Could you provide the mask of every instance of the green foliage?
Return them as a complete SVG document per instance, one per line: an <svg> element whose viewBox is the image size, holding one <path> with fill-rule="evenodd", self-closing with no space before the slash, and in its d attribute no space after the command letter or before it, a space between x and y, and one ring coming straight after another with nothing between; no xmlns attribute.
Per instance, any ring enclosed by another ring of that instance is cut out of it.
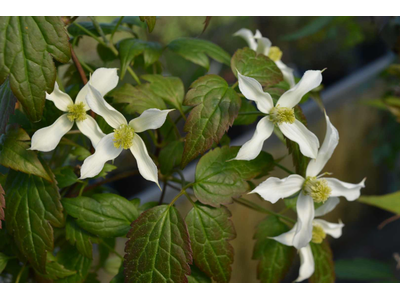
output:
<svg viewBox="0 0 400 300"><path fill-rule="evenodd" d="M4 133L5 133L6 128L10 115L14 113L15 105L17 101L10 88L9 81L8 77L0 87L0 136Z"/></svg>
<svg viewBox="0 0 400 300"><path fill-rule="evenodd" d="M50 93L53 91L56 77L56 69L52 57L63 63L67 63L70 58L70 49L67 35L65 31L63 23L59 17L23 16L14 16L12 17L0 17L0 85L9 77L11 90L23 106L27 115L31 121L35 122L40 120L42 116L45 99L45 92Z"/></svg>
<svg viewBox="0 0 400 300"><path fill-rule="evenodd" d="M237 115L240 108L240 98L234 90L230 88L224 79L216 75L206 75L193 82L189 91L185 97L184 104L190 106L195 106L191 111L183 129L188 133L185 139L185 146L181 166L184 167L192 160L209 149L215 141L217 144L219 141L232 124Z"/></svg>
<svg viewBox="0 0 400 300"><path fill-rule="evenodd" d="M1 183L0 184L0 229L2 229L2 221L4 221L5 217L4 209L5 207L5 193Z"/></svg>
<svg viewBox="0 0 400 300"><path fill-rule="evenodd" d="M320 16L308 24L307 24L294 33L289 34L282 37L282 39L288 41L301 39L314 34L321 30L331 23L335 18L334 16Z"/></svg>
<svg viewBox="0 0 400 300"><path fill-rule="evenodd" d="M234 126L237 125L249 125L253 123L257 120L258 116L258 115L255 114L251 115L252 114L246 115L240 115L240 113L247 112L252 112L259 113L259 112L255 106L250 102L252 101L246 101L248 100L242 98L241 102L241 106L240 108L238 117L235 120L233 124Z"/></svg>
<svg viewBox="0 0 400 300"><path fill-rule="evenodd" d="M188 283L210 283L212 282L211 279L198 268L197 269L196 265L191 265L191 274L187 276L188 280Z"/></svg>
<svg viewBox="0 0 400 300"><path fill-rule="evenodd" d="M7 263L11 258L3 253L0 252L0 275L6 267L7 265Z"/></svg>
<svg viewBox="0 0 400 300"><path fill-rule="evenodd" d="M63 247L57 255L57 261L67 269L70 270L76 271L76 273L72 275L59 279L55 282L64 283L75 283L84 282L89 272L91 264L91 259L86 258L77 251L75 247L69 245L68 247Z"/></svg>
<svg viewBox="0 0 400 300"><path fill-rule="evenodd" d="M310 282L315 283L331 283L335 282L335 271L332 254L329 244L325 239L324 242L320 244L310 243L314 259L315 266L315 270L313 274L309 279Z"/></svg>
<svg viewBox="0 0 400 300"><path fill-rule="evenodd" d="M368 281L377 282L390 282L397 281L394 275L393 266L388 263L376 260L359 258L355 259L347 260L344 259L335 261L335 270L337 278L343 280L364 282Z"/></svg>
<svg viewBox="0 0 400 300"><path fill-rule="evenodd" d="M55 280L65 278L71 276L72 276L77 273L76 272L75 270L69 270L65 268L62 264L58 263L56 259L52 254L48 253L47 255L46 272L44 273L38 272L39 275L47 279L51 280Z"/></svg>
<svg viewBox="0 0 400 300"><path fill-rule="evenodd" d="M65 167L58 168L54 170L54 174L59 188L64 188L72 185L78 181L78 178L74 172L73 168L69 166L65 166Z"/></svg>
<svg viewBox="0 0 400 300"><path fill-rule="evenodd" d="M228 242L236 237L236 233L233 224L230 219L231 215L230 211L226 207L215 208L202 205L195 203L192 209L187 215L186 220L190 236L193 253L193 257L196 264L207 276L211 277L218 282L229 282L231 273L231 264L233 263L234 255L233 247Z"/></svg>
<svg viewBox="0 0 400 300"><path fill-rule="evenodd" d="M65 230L66 234L66 238L70 243L71 245L75 245L78 251L84 256L90 259L92 258L92 244L91 237L92 237L88 232L83 229L79 227L75 220L71 219L70 217L67 221Z"/></svg>
<svg viewBox="0 0 400 300"><path fill-rule="evenodd" d="M180 165L184 148L184 146L183 142L179 141L173 141L163 148L160 152L159 158L160 170L162 174L166 175L171 174L174 168Z"/></svg>
<svg viewBox="0 0 400 300"><path fill-rule="evenodd" d="M360 202L370 205L375 206L388 211L392 212L396 214L400 214L400 191L397 191L397 192L385 195L377 196L362 196L357 200Z"/></svg>
<svg viewBox="0 0 400 300"><path fill-rule="evenodd" d="M69 26L68 27L68 33L71 35L75 37L89 35L88 33L80 28L74 23ZM91 33L91 34L96 36L100 36L100 34L93 23L93 22L88 21L86 22L80 22L76 23L78 24ZM102 29L103 33L107 35L112 33L116 25L117 24L111 23L99 23L101 29ZM117 30L120 31L130 32L129 28L123 26L119 26Z"/></svg>
<svg viewBox="0 0 400 300"><path fill-rule="evenodd" d="M134 283L139 282L145 283L148 282L187 282L188 280L186 276L190 274L190 268L189 266L192 262L192 253L190 243L189 236L185 222L173 206L161 205L145 211L132 225L132 229L127 236L129 239L126 244L126 253L124 262L126 282Z"/></svg>
<svg viewBox="0 0 400 300"><path fill-rule="evenodd" d="M148 29L149 32L151 33L154 29L156 22L156 16L141 16L139 17L142 22L146 22Z"/></svg>

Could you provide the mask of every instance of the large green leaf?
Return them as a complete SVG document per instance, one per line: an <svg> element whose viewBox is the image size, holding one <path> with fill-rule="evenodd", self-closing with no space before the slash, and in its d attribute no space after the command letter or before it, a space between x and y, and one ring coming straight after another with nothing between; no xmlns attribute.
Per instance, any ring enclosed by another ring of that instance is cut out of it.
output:
<svg viewBox="0 0 400 300"><path fill-rule="evenodd" d="M335 282L335 270L333 260L332 252L330 248L329 244L325 239L324 242L320 244L310 243L313 255L315 266L315 270L313 274L309 279L310 282L315 283L331 283Z"/></svg>
<svg viewBox="0 0 400 300"><path fill-rule="evenodd" d="M7 78L4 83L0 86L0 136L4 133L5 133L6 126L8 122L10 115L14 113L16 101L17 101L10 88L9 83L9 79Z"/></svg>
<svg viewBox="0 0 400 300"><path fill-rule="evenodd" d="M233 247L228 242L236 237L236 233L233 224L230 219L231 215L230 211L225 207L215 208L195 203L192 209L187 215L186 220L189 231L195 264L206 274L218 282L229 282L231 274L231 264L233 263L234 255Z"/></svg>
<svg viewBox="0 0 400 300"><path fill-rule="evenodd" d="M189 237L186 225L184 221L178 212L173 206L161 205L145 211L132 225L132 229L127 236L129 239L126 244L126 253L124 261L126 281L134 283L139 282L186 282L188 281L186 276L190 274L190 269L189 265L192 261L192 254Z"/></svg>
<svg viewBox="0 0 400 300"><path fill-rule="evenodd" d="M70 276L65 277L58 280L55 282L66 283L77 283L85 281L86 278L89 272L92 260L82 255L77 251L75 247L69 245L63 247L57 255L57 262L64 266L65 269L76 271L76 273Z"/></svg>
<svg viewBox="0 0 400 300"><path fill-rule="evenodd" d="M76 221L71 218L69 218L66 225L66 238L71 244L72 245L76 245L76 247L80 253L86 257L91 259L92 257L92 244L91 237L92 237L88 232L81 228L77 225Z"/></svg>
<svg viewBox="0 0 400 300"><path fill-rule="evenodd" d="M88 33L79 28L75 23L72 23L68 28L68 33L75 37L83 35L88 35ZM100 34L94 25L93 22L87 21L85 22L79 22L77 23L94 35L99 36L100 36ZM111 34L113 31L116 25L116 23L99 23L100 26L104 34ZM119 26L117 30L119 31L123 31L130 32L129 28L123 26Z"/></svg>
<svg viewBox="0 0 400 300"><path fill-rule="evenodd" d="M289 230L287 225L274 216L269 216L258 224L256 232L254 236L256 240L253 253L253 259L259 261L257 269L257 276L260 281L264 283L268 283L281 282L289 270L296 253L295 248L284 245L270 238L271 237L277 236Z"/></svg>
<svg viewBox="0 0 400 300"><path fill-rule="evenodd" d="M175 167L180 165L182 157L184 147L183 142L179 141L173 141L166 146L161 149L159 156L160 172L165 175L171 174L174 168Z"/></svg>
<svg viewBox="0 0 400 300"><path fill-rule="evenodd" d="M196 168L195 181L193 188L196 196L202 203L214 206L218 206L222 204L232 203L231 197L236 196L248 191L249 187L247 181L262 174L265 175L273 168L273 159L271 155L263 151L256 159L249 161L236 160L228 161L236 156L240 147L226 147L217 148L209 152L201 158Z"/></svg>
<svg viewBox="0 0 400 300"><path fill-rule="evenodd" d="M30 140L29 136L23 129L19 128L15 128L8 126L7 130L6 135L3 135L0 141L0 164L6 167L29 174L37 175L49 181L51 181L50 177L39 160L35 152L27 150L29 146L28 141Z"/></svg>
<svg viewBox="0 0 400 300"><path fill-rule="evenodd" d="M113 194L96 194L89 197L66 198L62 199L63 206L68 214L77 219L76 221L78 225L90 233L103 237L112 237L125 236L129 230L131 222L137 218L138 213L135 205L123 197Z"/></svg>
<svg viewBox="0 0 400 300"><path fill-rule="evenodd" d="M186 59L207 69L209 69L209 60L207 55L217 61L229 66L231 57L227 52L220 47L213 43L205 40L190 38L178 38L180 39L173 40L168 46L169 49L178 54Z"/></svg>
<svg viewBox="0 0 400 300"><path fill-rule="evenodd" d="M47 254L46 273L42 273L38 272L42 277L52 280L55 280L67 277L76 274L76 270L70 270L66 269L63 265L57 262L55 257L50 253Z"/></svg>
<svg viewBox="0 0 400 300"><path fill-rule="evenodd" d="M280 70L272 60L268 57L262 54L258 54L254 51L248 48L246 48L237 50L232 58L231 63L231 68L233 73L237 76L237 70L243 75L254 78L258 81L264 86L270 86L278 83L283 80L283 76Z"/></svg>
<svg viewBox="0 0 400 300"><path fill-rule="evenodd" d="M193 82L189 91L184 101L184 105L195 106L190 113L185 125L184 130L189 133L186 135L184 152L182 160L182 167L185 167L188 163L199 155L210 149L213 143L218 143L219 141L232 124L237 115L240 108L241 102L240 98L234 90L228 86L227 82L222 78L216 75L206 75Z"/></svg>
<svg viewBox="0 0 400 300"><path fill-rule="evenodd" d="M388 211L392 212L396 214L400 214L400 191L397 192L385 195L377 196L362 196L357 200L360 202L370 205L375 206Z"/></svg>
<svg viewBox="0 0 400 300"><path fill-rule="evenodd" d="M60 227L63 226L64 220L58 189L54 181L49 182L40 177L10 170L7 179L5 188L7 199L6 219L7 229L14 237L15 242L22 254L29 260L30 264L40 272L44 273L46 268L46 261L47 251L52 251L54 239L52 226ZM47 170L50 174L51 170Z"/></svg>
<svg viewBox="0 0 400 300"><path fill-rule="evenodd" d="M45 99L45 92L50 93L53 91L56 77L56 69L52 57L63 63L67 63L70 58L70 48L68 38L63 23L59 17L27 16L15 16L11 17L0 17L0 84L2 84L9 75L10 77L10 86L13 93L21 103L24 108L25 112L31 121L35 122L40 120L42 116Z"/></svg>
<svg viewBox="0 0 400 300"><path fill-rule="evenodd" d="M188 283L210 283L212 282L210 278L194 265L191 265L191 271L190 275L187 276L188 280Z"/></svg>
<svg viewBox="0 0 400 300"><path fill-rule="evenodd" d="M140 115L144 111L151 108L165 109L166 106L163 100L152 91L150 84L142 84L135 87L129 84L124 84L123 86L112 91L109 95L113 97L115 103L119 103L128 104L124 107L124 111L129 114L139 113Z"/></svg>

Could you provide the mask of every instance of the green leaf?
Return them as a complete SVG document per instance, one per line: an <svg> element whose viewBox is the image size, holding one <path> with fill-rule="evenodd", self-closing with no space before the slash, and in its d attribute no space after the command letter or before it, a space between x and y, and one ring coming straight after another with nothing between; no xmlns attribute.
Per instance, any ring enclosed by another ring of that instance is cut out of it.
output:
<svg viewBox="0 0 400 300"><path fill-rule="evenodd" d="M52 226L59 227L63 226L64 220L59 192L55 182L49 182L39 177L23 173L10 170L7 179L5 188L7 197L6 219L7 229L14 237L15 242L21 252L29 261L32 266L40 272L45 273L47 251L52 251L54 240ZM51 170L47 170L50 174Z"/></svg>
<svg viewBox="0 0 400 300"><path fill-rule="evenodd" d="M174 206L162 205L145 211L132 225L132 229L127 236L129 239L126 244L126 253L124 261L126 282L136 283L137 282L147 283L152 282L186 282L188 281L186 276L190 274L190 268L189 266L192 262L192 254L189 237L186 225L184 221Z"/></svg>
<svg viewBox="0 0 400 300"><path fill-rule="evenodd" d="M65 167L58 168L54 170L54 174L59 188L61 189L72 185L78 181L78 177L77 176L74 172L74 168L69 166L65 166Z"/></svg>
<svg viewBox="0 0 400 300"><path fill-rule="evenodd" d="M308 24L307 24L294 33L289 34L282 37L282 40L289 41L298 40L314 34L321 30L331 23L336 17L332 16L320 16Z"/></svg>
<svg viewBox="0 0 400 300"><path fill-rule="evenodd" d="M27 150L29 146L28 147L29 136L23 129L19 128L13 128L10 126L8 126L6 136L4 134L0 140L0 164L8 168L18 171L39 176L49 181L51 181L50 177L39 160L35 152Z"/></svg>
<svg viewBox="0 0 400 300"><path fill-rule="evenodd" d="M124 109L125 112L129 114L142 113L146 110L152 108L165 109L166 106L163 100L152 91L150 84L142 84L138 86L133 86L129 84L124 84L123 86L112 91L109 95L113 97L115 103L122 103L127 104Z"/></svg>
<svg viewBox="0 0 400 300"><path fill-rule="evenodd" d="M184 152L181 164L183 168L192 160L209 149L215 141L217 144L219 141L232 124L237 115L240 108L241 102L240 98L234 90L228 86L227 82L222 78L216 75L206 75L193 82L189 91L184 101L184 105L195 106L191 111L185 124L184 130L188 133L185 139L185 145Z"/></svg>
<svg viewBox="0 0 400 300"><path fill-rule="evenodd" d="M289 270L296 253L295 248L284 245L270 238L271 237L277 236L289 230L287 225L274 216L269 216L258 224L254 238L256 241L253 252L253 259L259 261L257 268L257 278L264 283L277 283L282 281Z"/></svg>
<svg viewBox="0 0 400 300"><path fill-rule="evenodd" d="M140 22L140 17L136 16L124 16L121 23L123 24L134 25L138 26L142 28L146 28L147 25L141 21ZM119 16L112 21L113 24L117 24L120 18Z"/></svg>
<svg viewBox="0 0 400 300"><path fill-rule="evenodd" d="M8 121L11 114L14 114L15 106L15 105L17 101L16 97L14 96L10 88L9 81L8 77L0 87L0 136L5 132Z"/></svg>
<svg viewBox="0 0 400 300"><path fill-rule="evenodd" d="M74 144L75 147L72 149L71 154L77 157L75 158L81 161L85 160L85 159L91 155L90 151L81 146L77 145L75 146Z"/></svg>
<svg viewBox="0 0 400 300"><path fill-rule="evenodd" d="M120 257L116 256L113 256L106 259L104 266L104 270L108 273L113 276L115 276L118 274L119 270L120 267L122 263L122 259Z"/></svg>
<svg viewBox="0 0 400 300"><path fill-rule="evenodd" d="M188 280L188 283L210 283L212 282L210 278L205 274L195 265L192 265L190 266L191 270L191 274L187 276Z"/></svg>
<svg viewBox="0 0 400 300"><path fill-rule="evenodd" d="M182 111L182 104L184 97L184 86L182 80L178 77L166 77L159 75L146 74L141 76L145 80L151 82L151 87L154 93L165 101L172 105L174 107L181 111Z"/></svg>
<svg viewBox="0 0 400 300"><path fill-rule="evenodd" d="M262 54L258 54L254 51L248 48L244 48L236 51L232 58L231 63L231 67L232 71L237 78L237 70L243 75L254 78L258 81L264 86L269 86L274 85L278 83L283 80L283 76L280 70L272 60L268 57Z"/></svg>
<svg viewBox="0 0 400 300"><path fill-rule="evenodd" d="M362 196L357 200L362 203L378 207L385 210L392 212L396 214L400 214L400 191L397 191L397 192L385 195L377 196Z"/></svg>
<svg viewBox="0 0 400 300"><path fill-rule="evenodd" d="M333 260L332 252L328 243L325 239L324 242L320 244L310 243L314 259L315 266L315 270L313 274L309 279L310 282L315 283L331 283L335 282L335 270Z"/></svg>
<svg viewBox="0 0 400 300"><path fill-rule="evenodd" d="M228 242L236 237L236 233L233 224L230 219L231 215L230 211L226 207L215 208L202 205L195 203L186 218L189 231L195 264L206 274L218 282L229 282L231 273L231 264L233 263L234 255L233 247Z"/></svg>
<svg viewBox="0 0 400 300"><path fill-rule="evenodd" d="M66 225L66 239L69 241L71 245L76 245L76 247L80 253L86 257L91 259L92 257L92 246L91 235L86 231L81 228L77 225L76 221L71 218L69 218Z"/></svg>
<svg viewBox="0 0 400 300"><path fill-rule="evenodd" d="M91 233L105 238L112 237L125 236L129 230L131 222L136 219L138 215L137 210L134 204L122 197L114 194L95 194L90 197L63 198L62 201L64 208L68 214L77 219L76 221L79 226Z"/></svg>
<svg viewBox="0 0 400 300"><path fill-rule="evenodd" d="M148 29L150 33L152 32L155 26L156 22L156 16L141 16L139 17L142 22L146 22Z"/></svg>
<svg viewBox="0 0 400 300"><path fill-rule="evenodd" d="M0 252L0 274L2 273L5 268L7 264L8 260L12 259L6 255L5 254Z"/></svg>
<svg viewBox="0 0 400 300"><path fill-rule="evenodd" d="M259 115L253 114L255 115L240 115L241 112L254 112L259 113L259 112L256 108L251 102L244 99L242 99L241 105L238 116L235 120L233 124L234 125L249 125L253 123L257 120L258 116Z"/></svg>
<svg viewBox="0 0 400 300"><path fill-rule="evenodd" d="M42 116L45 99L45 92L49 93L53 92L56 76L56 69L52 57L63 63L67 63L70 58L70 51L69 40L60 17L24 16L14 16L12 17L0 17L0 84L2 84L9 75L11 89L24 108L25 112L31 121L35 122L40 120Z"/></svg>
<svg viewBox="0 0 400 300"><path fill-rule="evenodd" d="M101 172L93 178L105 178L108 174L109 173L118 168L114 165L107 163L106 163L103 168Z"/></svg>
<svg viewBox="0 0 400 300"><path fill-rule="evenodd" d="M166 175L171 174L171 173L175 167L180 165L182 157L184 147L183 142L179 141L174 141L170 143L160 151L159 158L160 170L162 174Z"/></svg>
<svg viewBox="0 0 400 300"><path fill-rule="evenodd" d="M40 272L37 272L43 277L51 280L55 280L67 277L76 274L76 270L70 270L66 269L63 265L57 262L55 257L50 253L47 254L46 272L45 274Z"/></svg>
<svg viewBox="0 0 400 300"><path fill-rule="evenodd" d="M2 184L0 184L0 224L0 229L2 229L2 223L1 221L3 221L5 220L5 216L4 209L6 205L5 202L5 193L3 189Z"/></svg>
<svg viewBox="0 0 400 300"><path fill-rule="evenodd" d="M355 259L347 259L337 260L335 263L335 270L337 278L344 280L357 281L364 282L368 281L385 282L396 280L391 264L375 260L366 259L360 258Z"/></svg>
<svg viewBox="0 0 400 300"><path fill-rule="evenodd" d="M190 38L178 38L180 39L173 40L168 46L169 49L178 54L184 58L209 70L209 60L207 55L217 61L229 66L231 57L227 52L220 47L213 43L205 40Z"/></svg>
<svg viewBox="0 0 400 300"><path fill-rule="evenodd" d="M88 35L85 31L82 30L74 23L68 27L68 33L73 36L75 37L79 36ZM78 22L79 26L80 25L92 33L93 35L100 36L100 34L95 27L93 23L93 22L88 21L86 22ZM100 26L104 34L111 34L115 28L116 24L112 23L99 23ZM130 32L129 28L123 26L119 26L117 30L117 31L121 31Z"/></svg>
<svg viewBox="0 0 400 300"><path fill-rule="evenodd" d="M127 68L133 61L135 57L143 53L144 57L145 68L151 65L157 61L161 55L163 50L161 44L154 42L145 41L132 38L122 40L118 43L119 53L120 58L121 62L121 71L120 75L122 79L125 74Z"/></svg>
<svg viewBox="0 0 400 300"><path fill-rule="evenodd" d="M60 283L75 283L84 282L89 272L92 260L85 257L78 252L75 247L69 245L62 248L57 255L57 261L67 269L76 271L77 272L73 275L62 278L56 281Z"/></svg>
<svg viewBox="0 0 400 300"><path fill-rule="evenodd" d="M230 161L229 160L236 157L240 147L230 147L217 148L209 152L201 158L196 168L195 181L193 188L195 195L202 203L214 206L218 206L222 204L232 203L231 197L239 195L247 191L249 187L247 181L260 175L261 174L266 175L273 167L273 159L271 155L265 152L261 152L259 156L255 159L250 161L234 160Z"/></svg>

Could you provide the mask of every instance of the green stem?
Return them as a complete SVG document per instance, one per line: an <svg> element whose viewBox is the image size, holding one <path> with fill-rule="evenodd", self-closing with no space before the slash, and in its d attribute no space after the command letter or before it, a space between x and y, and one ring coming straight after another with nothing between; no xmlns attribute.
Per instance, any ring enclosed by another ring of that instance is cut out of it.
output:
<svg viewBox="0 0 400 300"><path fill-rule="evenodd" d="M108 40L107 40L103 31L100 25L96 19L94 18L96 17L89 17L91 20L97 31L103 39L103 41L107 44L108 44Z"/></svg>
<svg viewBox="0 0 400 300"><path fill-rule="evenodd" d="M81 188L80 188L78 196L82 196L82 194L85 188L88 184L88 182L84 181L82 184Z"/></svg>
<svg viewBox="0 0 400 300"><path fill-rule="evenodd" d="M108 46L105 42L100 39L94 34L88 30L78 23L74 23L77 27L87 34L93 38L99 43L106 47L108 47Z"/></svg>
<svg viewBox="0 0 400 300"><path fill-rule="evenodd" d="M233 89L237 87L238 83L238 81L237 81L230 87Z"/></svg>
<svg viewBox="0 0 400 300"><path fill-rule="evenodd" d="M113 43L113 39L114 35L116 32L122 21L124 17L125 16L121 16L113 30L111 34L110 39L111 44Z"/></svg>
<svg viewBox="0 0 400 300"><path fill-rule="evenodd" d="M185 191L183 188L178 195L176 195L168 205L170 207L177 201L179 197L183 195L185 192Z"/></svg>
<svg viewBox="0 0 400 300"><path fill-rule="evenodd" d="M16 279L15 283L19 283L22 275L25 269L26 265L27 264L24 264L18 274Z"/></svg>
<svg viewBox="0 0 400 300"><path fill-rule="evenodd" d="M139 85L141 85L141 82L139 78L136 74L131 67L129 67L128 65L127 70L134 79L138 84ZM118 56L118 51L117 54Z"/></svg>
<svg viewBox="0 0 400 300"><path fill-rule="evenodd" d="M285 167L275 161L273 162L274 164L275 165L281 169L285 171L289 174L296 174Z"/></svg>

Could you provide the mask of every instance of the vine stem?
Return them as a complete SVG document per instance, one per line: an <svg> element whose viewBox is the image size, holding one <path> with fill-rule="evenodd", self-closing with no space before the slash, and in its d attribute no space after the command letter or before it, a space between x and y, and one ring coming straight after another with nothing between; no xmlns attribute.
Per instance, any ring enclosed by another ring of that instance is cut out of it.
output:
<svg viewBox="0 0 400 300"><path fill-rule="evenodd" d="M238 85L238 81L237 81L230 87L233 89L237 87Z"/></svg>
<svg viewBox="0 0 400 300"><path fill-rule="evenodd" d="M281 169L285 171L289 174L296 174L285 167L275 161L273 162L274 164L275 165Z"/></svg>
<svg viewBox="0 0 400 300"><path fill-rule="evenodd" d="M167 185L167 181L165 180L163 180L163 187L161 195L159 200L158 205L160 205L164 202L163 201L166 191Z"/></svg>
<svg viewBox="0 0 400 300"><path fill-rule="evenodd" d="M26 266L26 264L23 264L23 265L17 276L15 283L19 283L19 282L24 271Z"/></svg>
<svg viewBox="0 0 400 300"><path fill-rule="evenodd" d="M181 196L185 194L186 196L187 192L186 194L186 189L194 185L194 183L190 183L188 184L184 187L182 189L173 199L168 205L168 206L172 206L178 199Z"/></svg>

